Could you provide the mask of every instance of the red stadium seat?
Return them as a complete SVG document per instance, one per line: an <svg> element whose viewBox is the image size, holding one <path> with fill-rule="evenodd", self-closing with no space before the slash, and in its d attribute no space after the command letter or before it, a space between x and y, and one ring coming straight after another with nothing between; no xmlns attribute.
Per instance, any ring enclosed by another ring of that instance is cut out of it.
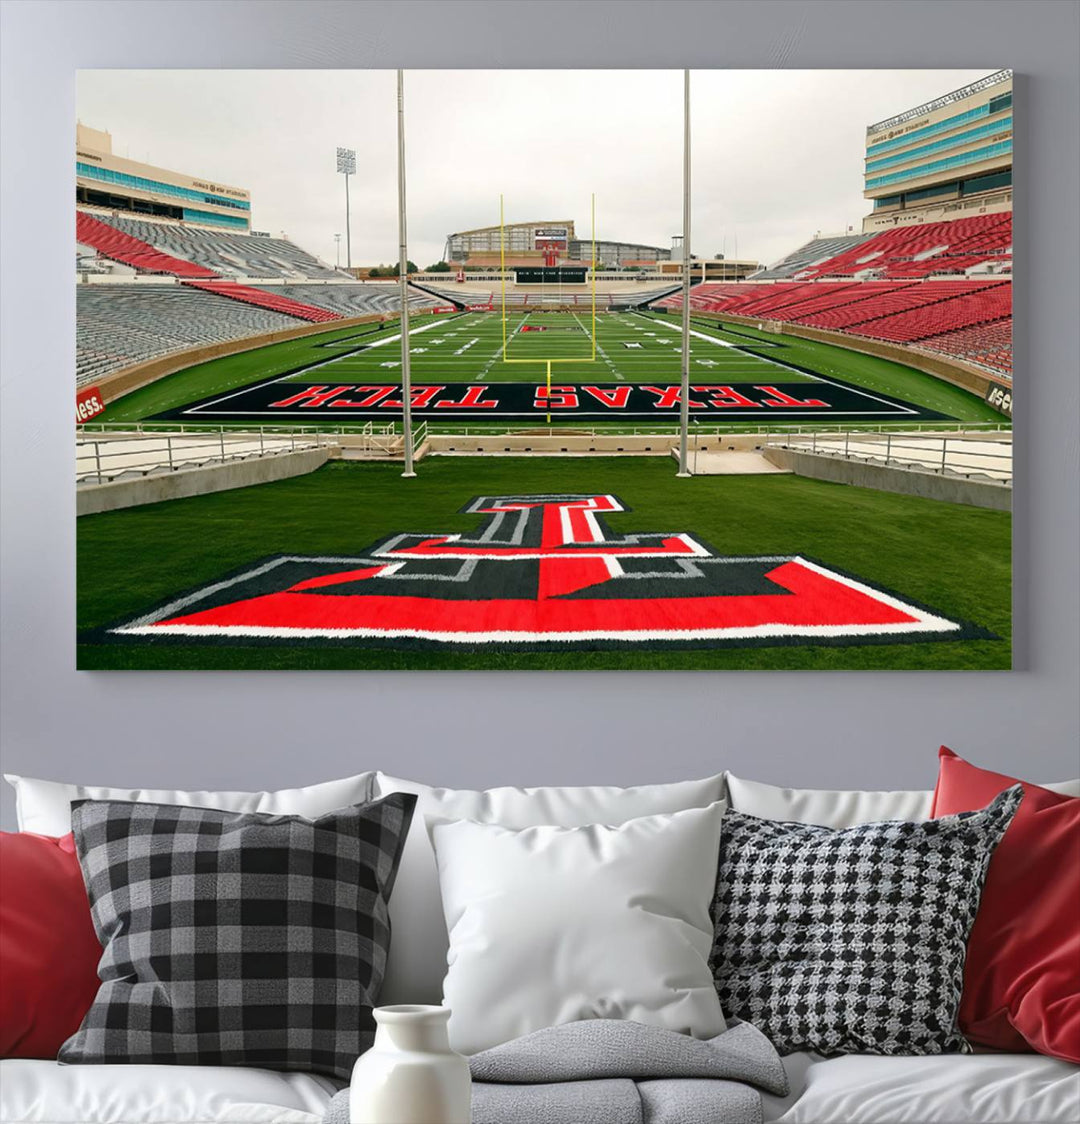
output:
<svg viewBox="0 0 1080 1124"><path fill-rule="evenodd" d="M189 286L246 303L312 322L323 322L342 319L337 313L254 287L246 286L231 281L215 280L213 281L184 281Z"/></svg>

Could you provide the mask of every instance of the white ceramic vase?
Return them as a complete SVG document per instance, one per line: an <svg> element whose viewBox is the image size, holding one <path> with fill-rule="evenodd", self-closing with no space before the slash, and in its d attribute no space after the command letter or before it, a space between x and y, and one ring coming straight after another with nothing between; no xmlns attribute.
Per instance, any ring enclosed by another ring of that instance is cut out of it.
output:
<svg viewBox="0 0 1080 1124"><path fill-rule="evenodd" d="M428 1005L399 1005L376 1008L374 1013L377 1029L373 1047L358 1058L353 1070L350 1094L350 1124L471 1124L471 1080L467 1059L450 1049L447 1026L450 1008Z"/></svg>

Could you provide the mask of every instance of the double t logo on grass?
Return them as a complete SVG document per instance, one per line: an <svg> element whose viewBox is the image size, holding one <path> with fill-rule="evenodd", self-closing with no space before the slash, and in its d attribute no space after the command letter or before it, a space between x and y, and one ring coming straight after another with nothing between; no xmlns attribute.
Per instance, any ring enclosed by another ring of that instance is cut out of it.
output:
<svg viewBox="0 0 1080 1124"><path fill-rule="evenodd" d="M274 556L168 601L158 608L102 630L102 639L198 643L336 644L562 650L895 642L990 637L989 633L800 555L725 557L687 531L613 533L604 522L605 513L629 511L615 496L600 494L478 496L461 511L484 518L475 534L403 533L391 535L355 557Z"/></svg>

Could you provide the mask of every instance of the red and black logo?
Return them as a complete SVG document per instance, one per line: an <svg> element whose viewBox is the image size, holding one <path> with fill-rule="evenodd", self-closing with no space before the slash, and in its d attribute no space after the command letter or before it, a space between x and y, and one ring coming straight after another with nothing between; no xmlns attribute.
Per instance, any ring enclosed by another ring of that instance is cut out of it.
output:
<svg viewBox="0 0 1080 1124"><path fill-rule="evenodd" d="M802 556L724 557L687 532L611 533L604 514L629 510L613 495L559 495L478 496L461 511L486 517L476 534L400 533L387 537L358 557L272 556L96 634L96 639L116 640L296 644L336 642L363 645L529 649L687 648L787 644L840 644L990 638L994 635Z"/></svg>

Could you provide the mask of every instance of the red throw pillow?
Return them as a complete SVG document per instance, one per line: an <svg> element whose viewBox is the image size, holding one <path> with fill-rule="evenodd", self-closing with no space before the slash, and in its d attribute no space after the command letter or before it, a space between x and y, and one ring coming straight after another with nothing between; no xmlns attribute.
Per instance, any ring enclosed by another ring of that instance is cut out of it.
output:
<svg viewBox="0 0 1080 1124"><path fill-rule="evenodd" d="M86 890L71 833L60 839L33 834L0 832L0 1057L55 1058L62 1043L78 1029L98 990L97 966L102 951L93 928Z"/></svg>
<svg viewBox="0 0 1080 1124"><path fill-rule="evenodd" d="M969 941L959 1019L960 1030L974 1043L1012 1052L1035 1051L1080 1064L1080 830L1080 800L974 766L942 746L931 814L932 818L982 808L1002 790L1022 782L1025 798L990 862L978 913Z"/></svg>

